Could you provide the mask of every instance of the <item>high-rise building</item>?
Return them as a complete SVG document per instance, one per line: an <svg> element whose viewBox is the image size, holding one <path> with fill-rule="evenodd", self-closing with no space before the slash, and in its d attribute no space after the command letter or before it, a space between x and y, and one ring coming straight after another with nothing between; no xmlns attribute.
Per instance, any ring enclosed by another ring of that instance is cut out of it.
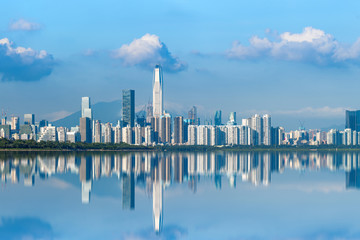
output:
<svg viewBox="0 0 360 240"><path fill-rule="evenodd" d="M173 132L174 136L174 144L180 144L184 143L184 123L182 115L174 118L174 128Z"/></svg>
<svg viewBox="0 0 360 240"><path fill-rule="evenodd" d="M35 123L35 114L24 114L24 124L27 125L34 125Z"/></svg>
<svg viewBox="0 0 360 240"><path fill-rule="evenodd" d="M170 143L171 139L171 117L168 113L160 118L159 131L159 136L160 142L165 143Z"/></svg>
<svg viewBox="0 0 360 240"><path fill-rule="evenodd" d="M193 125L189 125L188 128L188 145L196 145L197 143L197 126Z"/></svg>
<svg viewBox="0 0 360 240"><path fill-rule="evenodd" d="M122 128L122 142L129 144L133 144L133 131L131 127L127 126L127 127Z"/></svg>
<svg viewBox="0 0 360 240"><path fill-rule="evenodd" d="M90 118L86 117L82 117L84 118L80 118L80 128L81 142L91 143L92 141L91 123Z"/></svg>
<svg viewBox="0 0 360 240"><path fill-rule="evenodd" d="M201 124L199 122L199 120L197 116L197 108L194 106L189 110L188 115L188 119L190 120L189 124L190 122L190 125L197 125Z"/></svg>
<svg viewBox="0 0 360 240"><path fill-rule="evenodd" d="M82 113L81 117L84 118L86 117L90 119L91 121L92 119L92 111L91 106L90 97L82 97L81 112Z"/></svg>
<svg viewBox="0 0 360 240"><path fill-rule="evenodd" d="M360 132L360 110L352 111L346 110L345 129L349 128L350 129L354 131Z"/></svg>
<svg viewBox="0 0 360 240"><path fill-rule="evenodd" d="M51 124L48 126L46 126L41 128L41 132L39 137L38 142L45 141L56 141L58 140L57 129L54 125L53 127Z"/></svg>
<svg viewBox="0 0 360 240"><path fill-rule="evenodd" d="M15 130L16 131L20 129L20 122L19 117L16 117L14 115L11 119L11 130Z"/></svg>
<svg viewBox="0 0 360 240"><path fill-rule="evenodd" d="M146 107L146 123L150 124L151 123L151 119L153 116L153 108L151 103L149 103Z"/></svg>
<svg viewBox="0 0 360 240"><path fill-rule="evenodd" d="M163 101L163 76L162 69L160 65L156 65L154 69L153 76L153 116L156 117L160 117L163 113L164 111L163 106L164 108Z"/></svg>
<svg viewBox="0 0 360 240"><path fill-rule="evenodd" d="M114 128L114 143L118 144L122 142L122 130L119 124Z"/></svg>
<svg viewBox="0 0 360 240"><path fill-rule="evenodd" d="M218 110L215 112L214 121L215 126L221 125L222 123L222 111L220 110Z"/></svg>
<svg viewBox="0 0 360 240"><path fill-rule="evenodd" d="M65 142L67 141L66 136L66 128L62 127L58 127L57 129L58 139L59 142Z"/></svg>
<svg viewBox="0 0 360 240"><path fill-rule="evenodd" d="M255 145L259 145L263 143L263 122L261 117L257 114L255 114L251 119L251 127L254 131L254 135L252 136L253 140L253 144Z"/></svg>
<svg viewBox="0 0 360 240"><path fill-rule="evenodd" d="M7 125L7 119L6 114L1 120L1 125Z"/></svg>
<svg viewBox="0 0 360 240"><path fill-rule="evenodd" d="M230 111L228 124L231 125L236 125L236 112L231 112Z"/></svg>
<svg viewBox="0 0 360 240"><path fill-rule="evenodd" d="M101 143L102 130L101 126L101 122L98 120L96 120L94 126L94 142L97 143Z"/></svg>
<svg viewBox="0 0 360 240"><path fill-rule="evenodd" d="M271 119L270 115L266 114L263 117L263 142L261 142L265 145L271 145Z"/></svg>
<svg viewBox="0 0 360 240"><path fill-rule="evenodd" d="M113 134L112 127L110 123L106 123L104 129L104 143L113 143Z"/></svg>
<svg viewBox="0 0 360 240"><path fill-rule="evenodd" d="M122 110L123 124L124 127L128 126L133 127L135 126L135 91L133 90L123 90L122 95L123 93L123 106Z"/></svg>
<svg viewBox="0 0 360 240"><path fill-rule="evenodd" d="M159 141L160 121L160 117L152 117L151 120L151 127L153 131L154 135L153 133L153 141L154 139L155 143L158 143Z"/></svg>

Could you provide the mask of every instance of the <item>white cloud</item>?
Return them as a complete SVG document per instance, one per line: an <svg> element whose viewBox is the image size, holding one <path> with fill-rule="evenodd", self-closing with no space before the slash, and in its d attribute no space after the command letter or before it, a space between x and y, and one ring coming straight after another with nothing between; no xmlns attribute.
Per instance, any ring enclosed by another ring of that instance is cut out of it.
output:
<svg viewBox="0 0 360 240"><path fill-rule="evenodd" d="M314 62L320 64L328 64L337 63L349 60L359 60L360 56L360 37L353 45L346 45L339 42L330 34L326 33L322 30L309 27L305 27L301 33L295 33L285 32L276 36L274 41L265 37L261 38L257 36L253 36L249 41L250 45L246 46L236 41L233 44L232 48L226 52L227 57L233 59L254 59L263 57L267 57L281 60L304 61Z"/></svg>
<svg viewBox="0 0 360 240"><path fill-rule="evenodd" d="M9 29L12 30L16 31L17 30L28 31L32 31L39 30L40 29L40 25L37 23L27 21L23 19L19 19L19 20L11 22L9 25Z"/></svg>
<svg viewBox="0 0 360 240"><path fill-rule="evenodd" d="M54 65L54 61L52 55L48 54L45 50L36 51L31 48L19 47L14 46L14 43L7 38L2 38L4 39L0 39L0 75L2 76L0 80L14 81L31 81L38 80L41 78L50 74Z"/></svg>
<svg viewBox="0 0 360 240"><path fill-rule="evenodd" d="M112 56L123 61L124 65L131 66L139 66L151 69L157 64L161 64L165 71L176 72L180 71L185 70L187 66L186 63L182 62L176 57L171 54L165 44L161 42L158 36L150 34L146 34L139 39L135 39L129 44L124 44L118 49L114 50Z"/></svg>

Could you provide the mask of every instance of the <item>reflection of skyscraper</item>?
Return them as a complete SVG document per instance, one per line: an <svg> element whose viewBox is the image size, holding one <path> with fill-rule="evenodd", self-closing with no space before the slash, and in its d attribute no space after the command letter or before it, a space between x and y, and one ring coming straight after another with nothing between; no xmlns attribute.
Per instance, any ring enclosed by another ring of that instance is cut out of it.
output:
<svg viewBox="0 0 360 240"><path fill-rule="evenodd" d="M160 233L162 229L163 221L163 186L161 182L162 181L155 181L153 184L153 215L154 225L154 229L156 233Z"/></svg>
<svg viewBox="0 0 360 240"><path fill-rule="evenodd" d="M346 188L355 188L360 189L360 169L353 169L347 172L346 173Z"/></svg>
<svg viewBox="0 0 360 240"><path fill-rule="evenodd" d="M82 203L85 204L89 203L90 202L91 182L92 162L92 160L90 156L83 156L82 158L81 156L80 171L80 180L82 184Z"/></svg>
<svg viewBox="0 0 360 240"><path fill-rule="evenodd" d="M123 106L122 110L123 118L123 125L124 127L128 126L133 127L135 126L135 91L133 90L123 90L122 95L123 93Z"/></svg>
<svg viewBox="0 0 360 240"><path fill-rule="evenodd" d="M163 108L163 78L162 69L160 65L156 65L154 69L153 78L153 115L154 117L158 117L162 115L164 111Z"/></svg>
<svg viewBox="0 0 360 240"><path fill-rule="evenodd" d="M125 173L124 172L123 179L123 197L122 208L124 209L128 209L133 210L135 207L135 183L134 174L132 170L129 174Z"/></svg>

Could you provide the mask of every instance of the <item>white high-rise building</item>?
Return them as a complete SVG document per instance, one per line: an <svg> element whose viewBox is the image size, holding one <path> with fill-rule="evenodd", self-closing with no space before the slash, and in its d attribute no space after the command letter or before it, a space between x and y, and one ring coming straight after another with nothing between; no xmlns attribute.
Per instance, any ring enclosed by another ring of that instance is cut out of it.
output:
<svg viewBox="0 0 360 240"><path fill-rule="evenodd" d="M118 144L122 142L122 127L121 129L120 125L117 125L114 129L114 143Z"/></svg>
<svg viewBox="0 0 360 240"><path fill-rule="evenodd" d="M270 115L266 114L263 117L263 144L266 145L271 145L271 119Z"/></svg>
<svg viewBox="0 0 360 240"><path fill-rule="evenodd" d="M210 131L207 125L201 125L197 127L197 145L210 145Z"/></svg>
<svg viewBox="0 0 360 240"><path fill-rule="evenodd" d="M144 132L144 141L145 145L149 145L152 144L152 131L151 126L146 126Z"/></svg>
<svg viewBox="0 0 360 240"><path fill-rule="evenodd" d="M163 78L162 69L160 65L156 65L154 69L153 78L153 116L156 117L163 115Z"/></svg>
<svg viewBox="0 0 360 240"><path fill-rule="evenodd" d="M195 125L190 125L188 128L188 145L196 145L197 143L197 126Z"/></svg>

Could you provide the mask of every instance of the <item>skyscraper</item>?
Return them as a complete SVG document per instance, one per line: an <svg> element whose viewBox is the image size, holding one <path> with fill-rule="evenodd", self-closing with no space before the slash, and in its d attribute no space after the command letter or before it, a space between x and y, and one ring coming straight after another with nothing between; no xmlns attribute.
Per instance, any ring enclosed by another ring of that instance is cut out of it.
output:
<svg viewBox="0 0 360 240"><path fill-rule="evenodd" d="M80 118L80 128L81 142L91 143L92 141L92 135L91 128L90 119L86 117L82 117L84 118Z"/></svg>
<svg viewBox="0 0 360 240"><path fill-rule="evenodd" d="M92 119L92 114L90 98L88 97L82 97L81 112L82 113L81 117L84 118L86 117L90 119L91 121Z"/></svg>
<svg viewBox="0 0 360 240"><path fill-rule="evenodd" d="M215 113L214 122L215 126L221 125L222 123L222 112L221 110L217 110Z"/></svg>
<svg viewBox="0 0 360 240"><path fill-rule="evenodd" d="M159 125L159 141L163 143L170 143L171 139L171 117L168 113L160 118Z"/></svg>
<svg viewBox="0 0 360 240"><path fill-rule="evenodd" d="M271 145L271 119L270 115L266 114L263 117L263 144L266 145Z"/></svg>
<svg viewBox="0 0 360 240"><path fill-rule="evenodd" d="M228 124L231 125L236 125L236 112L230 112L229 119L229 120Z"/></svg>
<svg viewBox="0 0 360 240"><path fill-rule="evenodd" d="M194 106L193 106L188 113L188 118L190 121L190 125L199 125L199 121L197 117L197 108Z"/></svg>
<svg viewBox="0 0 360 240"><path fill-rule="evenodd" d="M13 116L11 119L11 130L19 130L20 128L20 122L19 117L17 117Z"/></svg>
<svg viewBox="0 0 360 240"><path fill-rule="evenodd" d="M184 143L184 123L182 115L174 118L174 142L175 144L179 144Z"/></svg>
<svg viewBox="0 0 360 240"><path fill-rule="evenodd" d="M164 110L163 109L163 78L162 69L160 65L156 65L154 69L153 76L153 115L154 117L158 117L162 115Z"/></svg>
<svg viewBox="0 0 360 240"><path fill-rule="evenodd" d="M101 134L102 136L101 122L98 120L96 120L94 126L95 124L94 129L95 129L94 132L94 142L97 143L101 143Z"/></svg>
<svg viewBox="0 0 360 240"><path fill-rule="evenodd" d="M33 114L24 114L24 122L25 126L26 124L30 125L34 125L35 123L35 115Z"/></svg>
<svg viewBox="0 0 360 240"><path fill-rule="evenodd" d="M352 111L346 110L345 128L345 129L349 128L354 131L360 131L360 110L354 111Z"/></svg>
<svg viewBox="0 0 360 240"><path fill-rule="evenodd" d="M123 106L122 110L123 116L123 126L126 127L126 126L133 127L135 126L135 91L133 90L123 90Z"/></svg>

